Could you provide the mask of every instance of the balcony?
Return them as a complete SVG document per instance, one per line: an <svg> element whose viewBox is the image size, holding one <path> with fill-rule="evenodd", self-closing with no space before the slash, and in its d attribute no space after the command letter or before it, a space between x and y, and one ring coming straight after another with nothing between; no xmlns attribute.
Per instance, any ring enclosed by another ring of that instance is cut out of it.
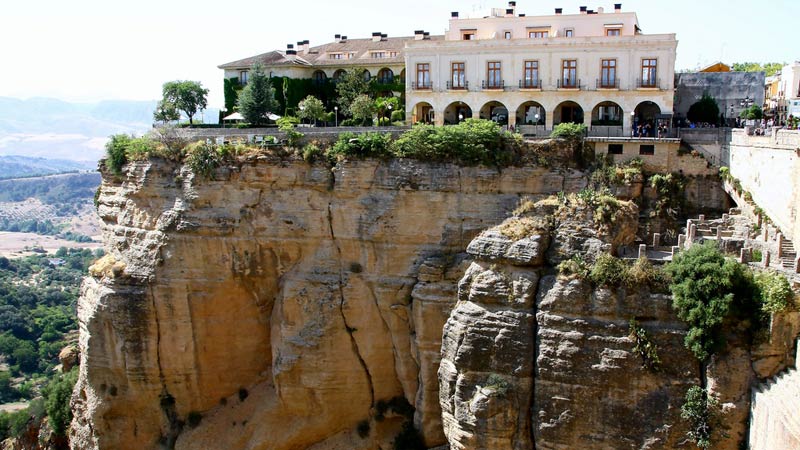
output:
<svg viewBox="0 0 800 450"><path fill-rule="evenodd" d="M636 79L636 85L637 89L660 89L660 79L648 78L650 79Z"/></svg>
<svg viewBox="0 0 800 450"><path fill-rule="evenodd" d="M524 80L519 80L519 89L542 90L542 84L540 79L528 79Z"/></svg>
<svg viewBox="0 0 800 450"><path fill-rule="evenodd" d="M619 79L596 79L596 89L602 89L619 90Z"/></svg>
<svg viewBox="0 0 800 450"><path fill-rule="evenodd" d="M505 85L504 80L483 80L481 86L481 90L505 90Z"/></svg>
<svg viewBox="0 0 800 450"><path fill-rule="evenodd" d="M430 81L426 81L422 82L412 82L412 90L432 90L432 85Z"/></svg>
<svg viewBox="0 0 800 450"><path fill-rule="evenodd" d="M581 90L581 80L579 79L562 78L558 80L557 87L558 89L577 90Z"/></svg>
<svg viewBox="0 0 800 450"><path fill-rule="evenodd" d="M446 89L449 90L469 90L469 81L465 81L461 83L457 84L455 84L451 81L447 81L446 85Z"/></svg>

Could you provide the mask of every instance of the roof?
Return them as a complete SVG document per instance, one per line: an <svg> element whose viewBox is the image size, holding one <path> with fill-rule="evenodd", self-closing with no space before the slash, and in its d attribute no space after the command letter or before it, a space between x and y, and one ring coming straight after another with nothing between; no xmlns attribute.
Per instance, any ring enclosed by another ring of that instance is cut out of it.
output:
<svg viewBox="0 0 800 450"><path fill-rule="evenodd" d="M379 41L374 41L370 38L358 39L349 39L343 42L333 42L310 48L306 53L298 49L296 58L292 59L286 56L285 52L279 51L273 51L220 65L219 69L248 69L258 62L265 66L289 66L293 65L326 67L331 66L353 66L399 64L404 64L404 49L407 42L416 40L414 36L409 37L394 37ZM370 53L374 51L392 51L397 52L397 56L392 58L371 58ZM329 55L333 53L354 53L350 58L342 59L331 59ZM444 35L429 36L430 40L444 40Z"/></svg>
<svg viewBox="0 0 800 450"><path fill-rule="evenodd" d="M698 72L705 72L709 73L720 72L731 72L731 67L721 62L716 62L708 66L699 70Z"/></svg>

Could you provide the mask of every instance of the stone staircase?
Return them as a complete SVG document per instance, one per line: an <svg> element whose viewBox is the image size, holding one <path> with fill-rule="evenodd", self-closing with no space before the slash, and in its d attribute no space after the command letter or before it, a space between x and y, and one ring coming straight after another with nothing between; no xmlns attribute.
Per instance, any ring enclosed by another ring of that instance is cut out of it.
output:
<svg viewBox="0 0 800 450"><path fill-rule="evenodd" d="M800 449L800 371L797 367L797 362L800 357L800 339L797 344L798 355L795 360L795 367L787 369L753 389L751 407L749 441L749 450Z"/></svg>
<svg viewBox="0 0 800 450"><path fill-rule="evenodd" d="M791 271L795 270L795 266L796 262L797 254L794 248L793 242L787 239L783 239L780 245L780 265L784 270Z"/></svg>

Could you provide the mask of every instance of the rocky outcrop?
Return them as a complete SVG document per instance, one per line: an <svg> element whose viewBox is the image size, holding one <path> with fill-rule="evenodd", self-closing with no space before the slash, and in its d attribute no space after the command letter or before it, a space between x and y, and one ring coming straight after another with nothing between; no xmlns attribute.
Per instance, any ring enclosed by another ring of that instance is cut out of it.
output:
<svg viewBox="0 0 800 450"><path fill-rule="evenodd" d="M631 240L637 225L637 209L622 202L612 224L597 224L591 208L554 207L543 201L525 217L511 219L474 239L467 250L475 259L459 285L459 301L445 325L440 372L440 391L444 428L452 449L534 449L556 449L579 448L606 449L633 448L673 448L686 438L678 412L687 388L699 382L699 365L681 345L685 330L672 313L669 296L644 290L593 288L588 281L554 276L554 267L568 255L578 255L589 261ZM635 318L646 328L653 340L668 351L661 354L664 370L655 373L643 368L629 333L628 321ZM520 222L550 215L549 226L519 227ZM521 228L525 233L508 233Z"/></svg>
<svg viewBox="0 0 800 450"><path fill-rule="evenodd" d="M500 222L524 195L541 196L580 189L587 183L582 172L531 167L499 170L397 160L348 162L334 168L297 161L261 159L218 169L211 180L196 179L186 167L160 160L132 163L120 178L105 172L98 205L109 257L84 284L79 307L81 372L76 389L71 445L76 449L104 448L135 449L156 447L249 449L332 448L387 448L407 419L401 414L377 414L379 402L401 397L417 409L413 419L429 447L444 443L438 405L438 365L442 328L455 301L455 283L463 273L459 255L478 232Z"/></svg>

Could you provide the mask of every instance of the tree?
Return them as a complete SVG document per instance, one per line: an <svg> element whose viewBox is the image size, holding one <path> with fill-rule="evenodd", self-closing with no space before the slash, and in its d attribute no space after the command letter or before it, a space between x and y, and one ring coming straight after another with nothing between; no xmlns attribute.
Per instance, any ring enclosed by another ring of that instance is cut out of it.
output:
<svg viewBox="0 0 800 450"><path fill-rule="evenodd" d="M207 106L207 97L209 90L202 87L202 83L195 81L186 81L178 80L165 83L162 88L163 98L162 100L163 106L174 105L174 108L185 113L189 119L191 125L193 122L193 116L199 111L204 110Z"/></svg>
<svg viewBox="0 0 800 450"><path fill-rule="evenodd" d="M704 94L700 100L692 105L689 109L687 116L688 119L693 122L703 122L717 124L719 119L720 112L719 107L715 99L708 94Z"/></svg>
<svg viewBox="0 0 800 450"><path fill-rule="evenodd" d="M249 81L239 95L238 102L239 111L247 122L256 125L265 123L267 113L274 111L277 107L277 103L275 99L275 92L272 86L269 78L264 72L262 64L257 64L253 66Z"/></svg>
<svg viewBox="0 0 800 450"><path fill-rule="evenodd" d="M733 63L732 70L736 72L758 72L762 71L765 72L766 76L771 76L776 74L781 71L785 63L774 62L761 64L753 62L746 62L742 63Z"/></svg>
<svg viewBox="0 0 800 450"><path fill-rule="evenodd" d="M154 120L165 123L165 124L171 121L176 121L180 119L180 114L175 104L162 99L163 100L159 101L154 112Z"/></svg>
<svg viewBox="0 0 800 450"><path fill-rule="evenodd" d="M362 125L367 123L368 120L371 119L375 111L375 105L371 98L367 95L363 94L356 97L351 103L349 109L350 115L355 119L361 121Z"/></svg>
<svg viewBox="0 0 800 450"><path fill-rule="evenodd" d="M343 111L349 111L351 105L356 98L362 95L368 95L369 91L370 82L364 79L363 69L359 68L355 68L340 76L337 81L336 90L338 97L337 103Z"/></svg>
<svg viewBox="0 0 800 450"><path fill-rule="evenodd" d="M377 111L379 118L382 118L390 115L392 113L389 111L398 111L400 108L400 103L399 98L391 96L393 97L380 97L375 100L375 110Z"/></svg>
<svg viewBox="0 0 800 450"><path fill-rule="evenodd" d="M77 368L69 372L55 378L44 388L42 393L45 400L45 408L50 419L50 423L55 433L60 436L65 436L67 429L72 418L72 412L70 406L71 395L77 380L78 374Z"/></svg>
<svg viewBox="0 0 800 450"><path fill-rule="evenodd" d="M747 120L760 120L763 116L763 112L760 106L756 105L751 105L750 107L744 110L740 114L740 118Z"/></svg>
<svg viewBox="0 0 800 450"><path fill-rule="evenodd" d="M313 96L309 95L298 104L298 116L303 119L307 119L316 121L325 117L326 112L322 101Z"/></svg>

